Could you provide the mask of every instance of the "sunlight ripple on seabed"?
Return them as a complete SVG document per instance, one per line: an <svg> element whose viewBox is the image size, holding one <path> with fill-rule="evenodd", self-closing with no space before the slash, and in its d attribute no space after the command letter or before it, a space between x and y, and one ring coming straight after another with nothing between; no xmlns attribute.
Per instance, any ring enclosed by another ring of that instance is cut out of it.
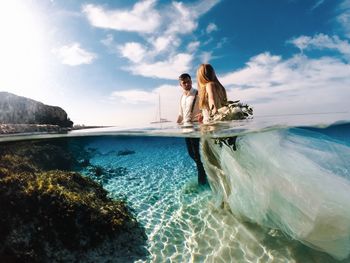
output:
<svg viewBox="0 0 350 263"><path fill-rule="evenodd" d="M104 183L104 187L115 197L125 197L132 208L138 220L145 228L148 239L148 246L149 256L147 260L137 262L164 262L167 258L169 262L232 262L232 259L236 262L339 262L326 253L315 250L295 240L276 229L265 228L251 222L247 222L234 216L229 208L216 206L213 194L209 187L198 187L196 180L196 176L193 164L188 159L182 138L160 137L96 137L89 146L105 152L91 159L92 163L106 167L127 167L128 172L122 176L115 176ZM132 155L116 157L115 153L123 149L129 149L136 152Z"/></svg>
<svg viewBox="0 0 350 263"><path fill-rule="evenodd" d="M136 262L312 262L339 262L328 254L318 251L303 244L286 235L282 231L261 226L252 222L247 221L234 215L227 205L222 206L217 205L214 193L209 187L198 187L194 163L188 157L183 139L166 135L161 137L154 136L148 129L136 136L132 133L119 136L113 132L109 134L97 132L96 136L88 137L92 132L82 133L71 140L79 141L80 137L85 138L85 149L93 149L93 155L89 161L92 165L101 167L106 170L117 171L104 178L98 178L89 170L83 167L80 172L99 181L112 197L125 199L138 220L144 227L148 238L147 249L149 253L148 258ZM341 134L347 134L347 140L344 144L344 148L350 146L349 130L349 123L332 129L323 131L337 141ZM335 173L342 173L344 169L337 161ZM117 155L120 151L128 152L128 155ZM318 130L319 128L310 127L306 130ZM220 131L229 136L227 131ZM260 133L255 130L252 134Z"/></svg>

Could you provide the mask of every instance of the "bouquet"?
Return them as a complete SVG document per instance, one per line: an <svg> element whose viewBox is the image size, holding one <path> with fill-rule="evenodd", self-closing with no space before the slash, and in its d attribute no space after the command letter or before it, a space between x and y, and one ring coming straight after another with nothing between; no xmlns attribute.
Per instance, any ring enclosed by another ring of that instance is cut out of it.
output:
<svg viewBox="0 0 350 263"><path fill-rule="evenodd" d="M239 99L238 101L227 101L227 103L222 107L217 110L218 111L212 114L210 114L210 120L213 121L224 121L239 120L251 118L253 114L253 108L246 104L239 103ZM217 144L221 147L224 145L226 145L235 151L236 149L236 142L237 136L234 136L230 137L218 138L214 139L215 143L216 144Z"/></svg>
<svg viewBox="0 0 350 263"><path fill-rule="evenodd" d="M227 103L222 107L217 110L218 111L212 114L210 114L210 120L213 121L222 121L239 120L246 119L252 116L253 114L253 108L246 104L239 103L239 99L238 101L227 101Z"/></svg>

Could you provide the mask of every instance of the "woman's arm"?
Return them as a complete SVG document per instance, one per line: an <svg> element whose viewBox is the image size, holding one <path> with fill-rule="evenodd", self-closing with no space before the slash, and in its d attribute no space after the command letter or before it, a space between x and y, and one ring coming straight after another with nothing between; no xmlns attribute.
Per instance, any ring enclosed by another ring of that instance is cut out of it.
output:
<svg viewBox="0 0 350 263"><path fill-rule="evenodd" d="M215 113L216 113L217 109L215 104L214 95L215 84L212 82L210 82L206 84L206 91L208 95L208 98L209 110L213 110L210 112Z"/></svg>

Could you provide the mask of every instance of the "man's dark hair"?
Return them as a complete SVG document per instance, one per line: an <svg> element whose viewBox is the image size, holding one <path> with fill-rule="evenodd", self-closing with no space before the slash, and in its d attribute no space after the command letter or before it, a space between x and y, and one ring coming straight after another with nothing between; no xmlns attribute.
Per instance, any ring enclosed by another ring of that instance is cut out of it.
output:
<svg viewBox="0 0 350 263"><path fill-rule="evenodd" d="M183 80L188 78L191 79L191 77L188 73L184 73L179 76L179 80Z"/></svg>

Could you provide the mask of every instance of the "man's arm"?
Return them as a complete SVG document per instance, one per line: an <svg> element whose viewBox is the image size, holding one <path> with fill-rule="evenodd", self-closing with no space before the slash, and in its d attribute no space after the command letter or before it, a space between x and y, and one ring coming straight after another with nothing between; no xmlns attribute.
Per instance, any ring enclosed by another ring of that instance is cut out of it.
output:
<svg viewBox="0 0 350 263"><path fill-rule="evenodd" d="M179 111L177 121L178 124L181 124L183 121L183 117L182 104L181 106L182 102L182 97L181 95L179 107Z"/></svg>

